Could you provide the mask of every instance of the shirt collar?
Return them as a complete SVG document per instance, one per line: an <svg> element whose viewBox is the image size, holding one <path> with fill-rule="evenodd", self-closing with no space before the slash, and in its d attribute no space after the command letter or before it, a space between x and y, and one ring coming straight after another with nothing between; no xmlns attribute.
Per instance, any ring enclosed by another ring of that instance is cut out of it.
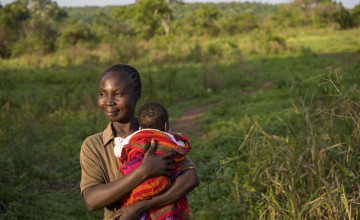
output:
<svg viewBox="0 0 360 220"><path fill-rule="evenodd" d="M112 123L110 122L106 128L103 133L103 140L104 146L108 144L108 143L114 139L114 134L112 128Z"/></svg>

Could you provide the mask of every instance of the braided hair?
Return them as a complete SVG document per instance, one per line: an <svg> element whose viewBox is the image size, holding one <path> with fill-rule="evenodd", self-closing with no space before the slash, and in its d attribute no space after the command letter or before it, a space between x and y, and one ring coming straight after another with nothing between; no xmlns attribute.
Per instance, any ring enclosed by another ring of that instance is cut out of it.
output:
<svg viewBox="0 0 360 220"><path fill-rule="evenodd" d="M135 91L141 94L142 88L141 81L139 73L134 67L124 64L118 64L114 65L105 70L100 79L100 81L103 77L105 75L109 72L117 72L124 73L130 76L133 81L135 87Z"/></svg>

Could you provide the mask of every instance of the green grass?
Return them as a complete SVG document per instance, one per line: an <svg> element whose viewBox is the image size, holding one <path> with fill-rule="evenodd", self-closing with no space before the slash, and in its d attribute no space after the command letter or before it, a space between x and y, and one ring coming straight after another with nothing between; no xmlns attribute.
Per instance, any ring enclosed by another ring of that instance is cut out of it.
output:
<svg viewBox="0 0 360 220"><path fill-rule="evenodd" d="M359 216L359 126L359 103L360 57L353 45L359 45L358 30L339 32L324 31L289 31L283 36L287 46L279 51L265 51L261 44L250 36L240 36L212 39L203 42L199 39L191 39L183 45L190 50L182 54L175 54L179 48L175 45L170 48L162 46L161 56L154 51L140 59L130 59L142 75L143 87L143 96L140 104L150 100L162 102L168 107L172 119L189 108L210 103L220 103L205 112L199 120L199 125L206 133L206 139L192 136L194 148L190 156L197 165L202 184L189 195L191 215L195 219L354 219ZM89 64L79 62L77 66L70 63L64 67L57 62L45 63L57 56L47 57L36 66L27 66L26 57L15 60L1 60L0 79L0 219L99 219L103 215L101 210L94 213L87 212L80 195L79 188L80 175L79 154L81 143L87 136L102 130L108 124L96 106L97 80L103 70L108 66L108 62ZM354 56L345 62L349 52ZM336 81L336 76L342 76L341 81ZM339 94L334 85L342 89ZM198 48L190 46L198 42Z"/></svg>

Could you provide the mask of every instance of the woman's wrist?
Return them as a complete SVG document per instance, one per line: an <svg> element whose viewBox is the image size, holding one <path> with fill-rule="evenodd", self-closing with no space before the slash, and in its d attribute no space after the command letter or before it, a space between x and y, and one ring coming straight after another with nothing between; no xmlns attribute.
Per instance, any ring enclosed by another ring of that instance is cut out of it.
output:
<svg viewBox="0 0 360 220"><path fill-rule="evenodd" d="M145 210L146 211L163 206L163 205L168 204L164 201L166 201L166 193L147 199L142 201L144 202L143 207Z"/></svg>
<svg viewBox="0 0 360 220"><path fill-rule="evenodd" d="M137 172L137 174L141 181L142 182L148 179L149 178L148 173L145 168L143 164L140 164L140 166L132 172Z"/></svg>
<svg viewBox="0 0 360 220"><path fill-rule="evenodd" d="M140 207L141 212L146 212L154 208L152 199L147 199L149 200L144 200L137 202Z"/></svg>

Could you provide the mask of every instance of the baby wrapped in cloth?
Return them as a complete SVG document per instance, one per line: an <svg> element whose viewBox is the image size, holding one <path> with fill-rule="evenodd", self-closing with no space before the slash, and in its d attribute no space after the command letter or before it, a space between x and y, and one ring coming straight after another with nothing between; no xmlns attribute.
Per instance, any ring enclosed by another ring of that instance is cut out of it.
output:
<svg viewBox="0 0 360 220"><path fill-rule="evenodd" d="M175 133L166 132L155 129L142 129L123 139L119 138L115 138L115 147L114 152L120 161L120 172L125 175L131 172L139 166L144 157L144 155L150 146L151 140L155 138L157 145L157 149L154 153L160 155L172 152L177 152L170 157L174 162L176 168L172 173L170 177L164 176L159 176L147 179L130 192L123 200L122 207L127 206L142 200L145 200L158 195L165 191L170 184L180 173L180 163L184 160L185 156L191 149L191 141L187 136ZM162 220L189 219L189 211L187 199L185 197L174 203L150 210L141 217L141 220L153 219Z"/></svg>

